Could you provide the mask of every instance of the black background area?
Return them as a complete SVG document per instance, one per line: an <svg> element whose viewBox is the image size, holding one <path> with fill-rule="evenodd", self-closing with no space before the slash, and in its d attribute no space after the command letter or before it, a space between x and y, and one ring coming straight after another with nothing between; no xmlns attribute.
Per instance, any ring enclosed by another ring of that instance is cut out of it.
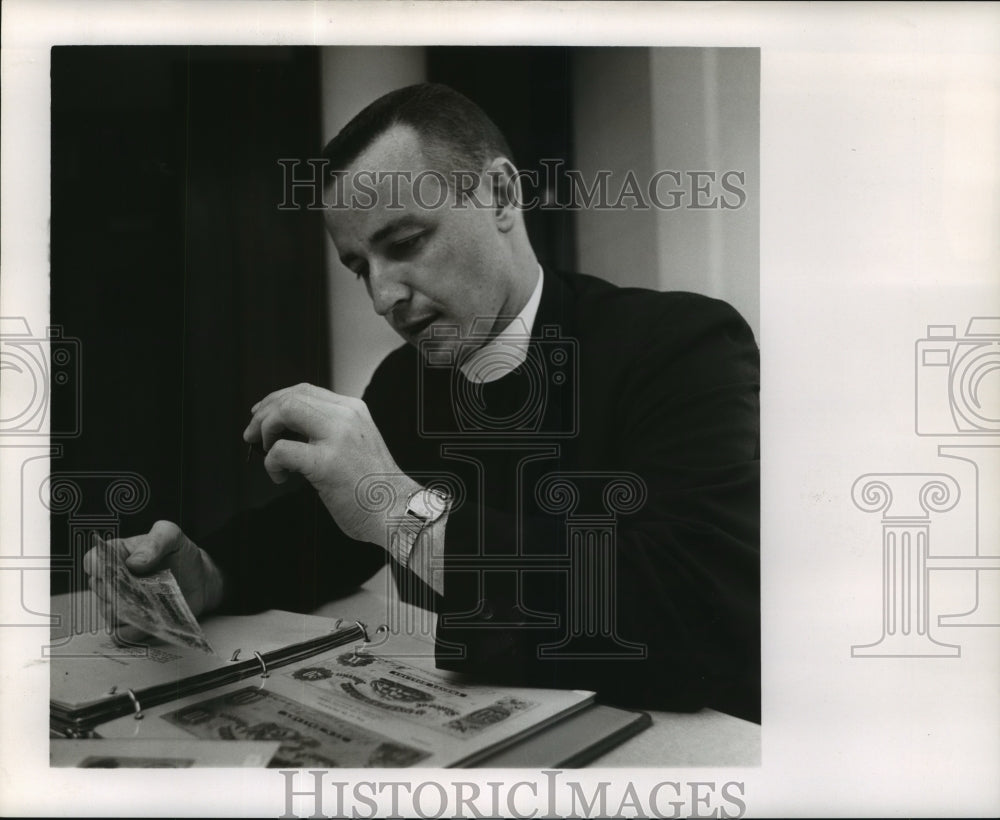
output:
<svg viewBox="0 0 1000 820"><path fill-rule="evenodd" d="M318 51L309 48L59 47L52 48L51 321L80 342L81 369L79 378L82 436L62 441L62 454L52 458L51 471L96 474L75 512L51 517L52 556L81 552L85 544L70 545L71 519L108 513L99 485L122 471L137 473L151 485L146 508L117 520L123 536L146 531L156 519L171 519L196 536L219 525L234 512L279 493L260 468L248 469L241 435L251 404L271 390L301 381L328 381L328 345L321 215L303 210L278 211L283 189L278 158L314 156L320 137L318 106ZM74 403L67 398L52 405L52 430L68 429ZM53 576L53 592L63 591L71 583L62 572Z"/></svg>

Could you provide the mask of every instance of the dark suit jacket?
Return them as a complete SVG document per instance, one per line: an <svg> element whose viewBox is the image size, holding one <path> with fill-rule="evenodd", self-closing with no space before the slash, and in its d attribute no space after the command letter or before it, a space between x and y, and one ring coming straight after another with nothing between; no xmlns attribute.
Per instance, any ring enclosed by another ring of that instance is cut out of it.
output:
<svg viewBox="0 0 1000 820"><path fill-rule="evenodd" d="M363 397L400 468L421 482L445 473L460 492L445 527L444 595L437 597L406 570L393 566L403 597L438 610L438 665L509 683L595 689L608 703L685 711L708 706L760 721L758 351L748 326L729 305L697 294L618 288L594 277L547 273L527 361L510 375L486 385L473 385L445 363L429 366L413 347L398 348L381 363ZM248 513L204 544L227 574L230 610L270 606L307 610L363 582L387 560L381 548L346 540L308 487L262 510Z"/></svg>

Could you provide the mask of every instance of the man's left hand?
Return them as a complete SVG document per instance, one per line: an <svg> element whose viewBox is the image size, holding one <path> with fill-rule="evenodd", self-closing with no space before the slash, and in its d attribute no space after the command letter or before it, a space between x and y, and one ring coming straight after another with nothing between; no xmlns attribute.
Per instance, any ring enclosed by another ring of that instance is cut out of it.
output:
<svg viewBox="0 0 1000 820"><path fill-rule="evenodd" d="M289 473L299 473L309 481L337 524L350 537L386 546L385 519L362 508L355 495L359 482L367 476L378 473L394 484L397 498L405 504L406 497L420 485L403 474L391 455L364 402L359 399L343 396L309 384L300 384L271 393L251 408L252 417L242 436L247 442L260 444L265 452L265 468L275 483L284 483Z"/></svg>

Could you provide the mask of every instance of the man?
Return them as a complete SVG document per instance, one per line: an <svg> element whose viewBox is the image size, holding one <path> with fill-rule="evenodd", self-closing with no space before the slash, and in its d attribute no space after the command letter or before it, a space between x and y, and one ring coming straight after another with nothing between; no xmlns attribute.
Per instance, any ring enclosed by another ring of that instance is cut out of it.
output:
<svg viewBox="0 0 1000 820"><path fill-rule="evenodd" d="M525 231L516 169L501 133L477 106L445 86L419 85L392 92L364 109L324 150L331 167L326 224L341 259L365 284L374 308L407 343L382 361L361 401L306 384L278 390L254 405L243 438L265 451L264 467L276 482L298 474L309 484L261 510L250 511L197 546L173 524L159 521L147 535L123 540L134 573L171 567L195 614L274 607L308 610L357 586L389 560L402 597L438 611L438 665L509 683L595 689L609 702L681 711L709 706L759 721L759 486L757 349L746 323L726 304L693 294L618 288L592 277L541 270Z"/></svg>

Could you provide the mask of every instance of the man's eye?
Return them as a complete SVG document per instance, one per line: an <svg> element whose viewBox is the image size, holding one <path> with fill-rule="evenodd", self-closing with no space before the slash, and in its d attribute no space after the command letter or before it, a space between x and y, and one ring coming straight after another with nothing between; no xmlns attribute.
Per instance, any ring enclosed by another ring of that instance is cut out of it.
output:
<svg viewBox="0 0 1000 820"><path fill-rule="evenodd" d="M403 238L392 243L390 247L393 254L399 256L410 253L418 249L423 242L426 236L426 232L421 232Z"/></svg>
<svg viewBox="0 0 1000 820"><path fill-rule="evenodd" d="M367 263L357 263L350 268L355 274L357 279L367 279L369 270Z"/></svg>

